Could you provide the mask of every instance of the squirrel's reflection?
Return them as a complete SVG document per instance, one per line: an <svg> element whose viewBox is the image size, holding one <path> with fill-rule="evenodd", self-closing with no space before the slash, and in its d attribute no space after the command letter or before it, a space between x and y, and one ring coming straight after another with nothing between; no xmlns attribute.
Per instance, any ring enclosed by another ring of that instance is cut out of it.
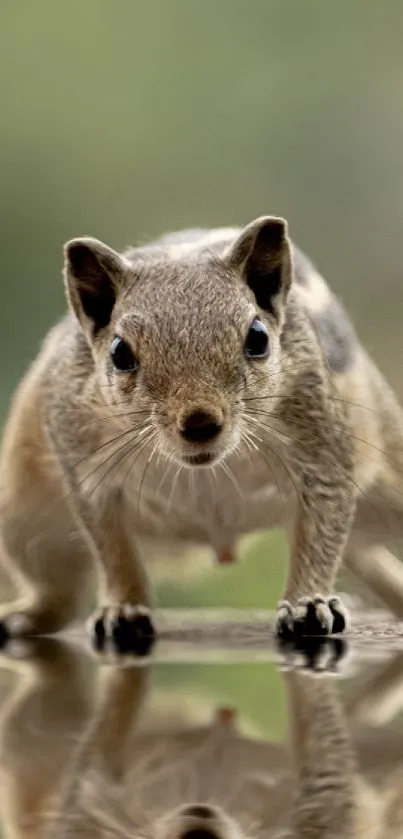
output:
<svg viewBox="0 0 403 839"><path fill-rule="evenodd" d="M232 713L222 710L208 726L193 726L168 719L165 729L160 720L155 730L138 726L149 695L150 665L100 667L95 691L92 665L85 652L76 652L56 641L44 640L27 644L22 658L16 659L2 652L2 669L17 670L17 684L2 691L9 694L1 705L0 735L1 798L0 821L7 839L120 839L258 839L262 837L365 837L397 837L403 831L403 736L379 728L403 707L403 654L397 655L343 702L333 675L323 672L317 679L299 668L283 672L288 700L290 747L249 739L238 733ZM313 667L318 657L337 655L337 642L322 642L317 647L307 646L307 657Z"/></svg>

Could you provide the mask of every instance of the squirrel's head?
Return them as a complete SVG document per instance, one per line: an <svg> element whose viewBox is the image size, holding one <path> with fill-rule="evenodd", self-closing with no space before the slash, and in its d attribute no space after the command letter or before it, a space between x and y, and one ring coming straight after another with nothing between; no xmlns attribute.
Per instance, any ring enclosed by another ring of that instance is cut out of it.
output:
<svg viewBox="0 0 403 839"><path fill-rule="evenodd" d="M217 254L216 250L172 250L156 247L134 249L128 258L92 238L74 239L65 246L65 279L69 301L91 348L100 389L118 422L131 425L161 452L188 467L213 464L247 441L248 425L246 410L257 399L276 395L279 386L280 340L286 299L292 276L291 253L286 222L280 218L262 217L249 224Z"/></svg>

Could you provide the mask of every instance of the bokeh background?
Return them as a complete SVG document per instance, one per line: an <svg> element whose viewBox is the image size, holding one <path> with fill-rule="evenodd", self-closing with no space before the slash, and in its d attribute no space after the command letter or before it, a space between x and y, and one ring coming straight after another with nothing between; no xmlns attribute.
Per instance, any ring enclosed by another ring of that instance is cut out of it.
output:
<svg viewBox="0 0 403 839"><path fill-rule="evenodd" d="M1 105L0 333L1 351L0 414L4 418L13 388L37 351L46 329L65 311L60 269L62 242L75 235L92 234L117 248L177 228L195 225L243 224L262 213L284 214L289 220L293 238L308 252L353 314L362 339L402 396L403 212L403 3L399 0L338 0L337 4L318 0L117 0L3 0L0 7ZM233 569L217 569L180 585L165 582L161 590L162 603L185 605L269 606L276 602L284 573L285 547L280 533L261 537L243 550L250 556Z"/></svg>
<svg viewBox="0 0 403 839"><path fill-rule="evenodd" d="M403 214L403 0L121 0L2 0L0 7L0 366L0 422L4 419L12 391L38 349L45 332L65 309L61 277L61 245L72 236L91 233L118 249L172 229L196 225L244 224L262 213L282 214L289 219L292 236L317 264L354 316L361 338L402 397ZM193 697L207 709L226 702L237 706L254 732L281 739L286 723L282 682L273 667L244 665L236 667L164 667L156 671L160 702L192 707ZM206 570L160 584L160 600L165 605L265 607L275 604L281 590L286 554L282 535L274 532L243 546L244 559L233 568Z"/></svg>

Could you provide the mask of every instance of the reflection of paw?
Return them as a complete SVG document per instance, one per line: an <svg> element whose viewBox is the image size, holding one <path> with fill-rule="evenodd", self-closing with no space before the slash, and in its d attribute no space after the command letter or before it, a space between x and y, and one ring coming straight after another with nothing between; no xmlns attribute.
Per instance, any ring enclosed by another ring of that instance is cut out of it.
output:
<svg viewBox="0 0 403 839"><path fill-rule="evenodd" d="M150 612L146 607L126 604L103 607L94 614L89 622L89 630L94 647L99 651L103 651L107 647L119 653L130 653L141 656L148 655L154 643L156 635Z"/></svg>
<svg viewBox="0 0 403 839"><path fill-rule="evenodd" d="M38 668L38 664L44 667L49 664L53 668L58 658L63 656L64 650L60 642L50 638L30 637L6 635L1 634L1 625L0 628L0 646L1 654L6 658L10 660L25 662L33 662Z"/></svg>
<svg viewBox="0 0 403 839"><path fill-rule="evenodd" d="M1 620L0 623L0 650L5 645L8 639L8 633L4 624Z"/></svg>
<svg viewBox="0 0 403 839"><path fill-rule="evenodd" d="M30 636L33 632L35 628L31 617L28 612L10 610L9 614L4 614L0 619L0 649L10 638L25 638Z"/></svg>
<svg viewBox="0 0 403 839"><path fill-rule="evenodd" d="M339 663L345 658L348 649L345 639L320 636L300 636L290 639L278 638L277 643L279 651L283 658L282 669L288 669L303 668L318 673L337 672Z"/></svg>
<svg viewBox="0 0 403 839"><path fill-rule="evenodd" d="M13 636L4 625L3 621L0 621L0 650L7 658L17 660L21 659L24 660L31 657L31 652L34 639L26 638L22 636Z"/></svg>
<svg viewBox="0 0 403 839"><path fill-rule="evenodd" d="M313 598L301 598L294 607L286 600L281 602L278 607L276 621L276 633L279 638L288 639L303 636L323 636L342 633L346 627L347 619L346 613L337 597L324 598L318 595Z"/></svg>

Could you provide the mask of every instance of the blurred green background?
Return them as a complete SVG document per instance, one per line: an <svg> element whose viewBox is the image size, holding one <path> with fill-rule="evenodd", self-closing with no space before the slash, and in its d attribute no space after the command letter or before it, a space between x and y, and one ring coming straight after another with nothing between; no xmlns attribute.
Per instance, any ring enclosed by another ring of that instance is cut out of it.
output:
<svg viewBox="0 0 403 839"><path fill-rule="evenodd" d="M401 312L403 303L403 0L189 0L2 0L0 7L1 195L0 214L1 360L0 414L3 419L14 387L35 354L46 331L64 310L61 270L61 245L72 236L91 233L118 249L172 229L196 225L242 224L263 213L283 214L289 219L292 236L317 264L354 315L361 338L403 397ZM280 533L256 539L245 562L178 583L164 582L160 600L170 605L265 607L277 601L285 569L285 546ZM160 690L185 688L214 702L233 701L263 733L282 735L286 721L280 679L273 669L240 667L199 671L166 668L160 678Z"/></svg>
<svg viewBox="0 0 403 839"><path fill-rule="evenodd" d="M399 0L338 0L337 4L318 0L147 0L58 0L3 0L0 10L1 188L1 339L3 343L0 412L4 416L14 386L37 351L44 332L65 309L60 271L62 242L75 235L92 234L119 248L170 229L196 225L242 224L263 213L283 214L289 219L293 238L308 252L353 313L363 341L402 395L401 365L403 338L401 330L403 209L403 3ZM255 544L249 563L217 571L178 590L172 584L163 586L162 601L176 604L266 606L276 602L284 572L282 537L276 534Z"/></svg>

